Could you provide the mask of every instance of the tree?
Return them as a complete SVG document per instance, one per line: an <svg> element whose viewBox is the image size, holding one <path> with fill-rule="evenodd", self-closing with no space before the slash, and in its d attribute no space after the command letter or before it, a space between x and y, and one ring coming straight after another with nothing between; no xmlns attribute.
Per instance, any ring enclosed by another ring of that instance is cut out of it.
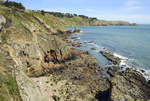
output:
<svg viewBox="0 0 150 101"><path fill-rule="evenodd" d="M41 14L44 16L45 15L45 11L43 10L41 10Z"/></svg>
<svg viewBox="0 0 150 101"><path fill-rule="evenodd" d="M3 3L4 6L12 8L25 9L25 7L20 3L19 3L12 1L8 1L8 0Z"/></svg>

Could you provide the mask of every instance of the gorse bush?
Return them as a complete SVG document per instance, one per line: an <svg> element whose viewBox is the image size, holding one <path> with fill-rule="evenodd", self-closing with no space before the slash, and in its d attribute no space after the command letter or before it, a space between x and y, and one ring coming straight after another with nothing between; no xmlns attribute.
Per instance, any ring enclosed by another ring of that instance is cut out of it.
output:
<svg viewBox="0 0 150 101"><path fill-rule="evenodd" d="M12 1L8 1L8 0L3 3L4 6L12 8L25 9L25 7L20 3L19 3Z"/></svg>

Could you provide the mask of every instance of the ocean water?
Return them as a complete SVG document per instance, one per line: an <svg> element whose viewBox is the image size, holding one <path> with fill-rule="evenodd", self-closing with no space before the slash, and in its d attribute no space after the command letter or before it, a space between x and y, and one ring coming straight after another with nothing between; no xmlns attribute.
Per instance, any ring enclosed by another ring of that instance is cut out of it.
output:
<svg viewBox="0 0 150 101"><path fill-rule="evenodd" d="M111 52L116 56L122 58L123 60L121 65L125 67L129 67L139 69L146 70L146 74L149 75L150 75L150 25L140 25L136 26L88 26L84 27L82 26L77 27L82 31L84 31L82 33L78 33L72 34L71 38L72 37L77 37L77 39L72 39L72 41L74 41L81 42L83 46L78 49L83 49L88 51L92 54L91 55L96 57L102 67L108 67L106 66L111 65L113 64L109 61L98 52L102 50L107 50ZM96 48L96 50L92 50L91 48ZM67 28L70 29L74 29L71 27Z"/></svg>

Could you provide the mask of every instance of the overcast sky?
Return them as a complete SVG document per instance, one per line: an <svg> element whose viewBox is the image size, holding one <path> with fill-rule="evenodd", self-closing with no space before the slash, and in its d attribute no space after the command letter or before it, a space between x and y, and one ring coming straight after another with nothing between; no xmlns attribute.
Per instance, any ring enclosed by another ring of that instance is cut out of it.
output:
<svg viewBox="0 0 150 101"><path fill-rule="evenodd" d="M111 20L123 20L131 22L134 22L142 24L150 24L150 0L11 0L14 1L20 2L28 9L42 10L51 11L55 11L66 12L71 13L82 14L93 17L96 17L100 19Z"/></svg>

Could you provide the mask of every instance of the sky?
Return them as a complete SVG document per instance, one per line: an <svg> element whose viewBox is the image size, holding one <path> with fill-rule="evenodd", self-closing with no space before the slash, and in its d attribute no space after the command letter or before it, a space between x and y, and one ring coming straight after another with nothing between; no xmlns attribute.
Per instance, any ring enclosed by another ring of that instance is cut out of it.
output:
<svg viewBox="0 0 150 101"><path fill-rule="evenodd" d="M54 11L68 13L73 13L86 15L92 17L97 17L98 19L111 20L121 20L128 21L132 23L145 24L150 24L150 0L12 0L10 1L15 1L23 3L23 4L26 8L27 9L41 10L50 11Z"/></svg>

